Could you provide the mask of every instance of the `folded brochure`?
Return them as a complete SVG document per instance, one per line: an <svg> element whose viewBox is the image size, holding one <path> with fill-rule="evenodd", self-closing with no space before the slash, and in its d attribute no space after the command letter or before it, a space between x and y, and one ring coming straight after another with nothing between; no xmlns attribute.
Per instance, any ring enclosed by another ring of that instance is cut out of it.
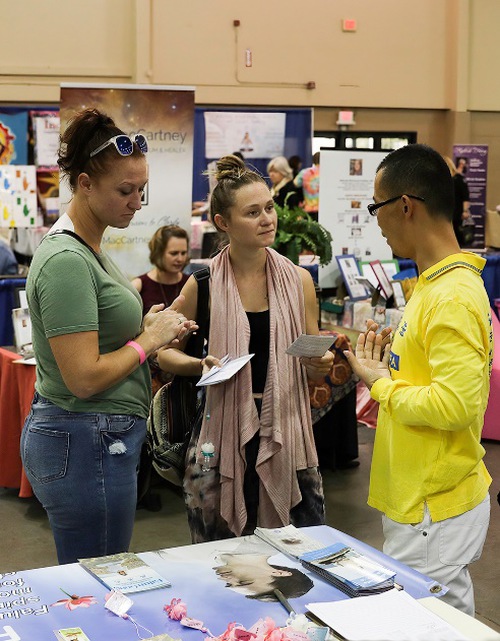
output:
<svg viewBox="0 0 500 641"><path fill-rule="evenodd" d="M302 565L331 583L336 587L350 596L358 596L377 593L393 588L395 572L381 565L342 543L336 543L315 551L307 552L300 557Z"/></svg>
<svg viewBox="0 0 500 641"><path fill-rule="evenodd" d="M250 354L235 358L231 358L227 355L221 359L221 367L214 366L198 380L197 386L203 386L214 385L228 380L233 376L248 363L254 354Z"/></svg>
<svg viewBox="0 0 500 641"><path fill-rule="evenodd" d="M170 583L166 580L134 553L127 552L108 556L89 558L79 560L79 564L96 577L99 581L112 590L117 590L125 594L160 588L170 587Z"/></svg>

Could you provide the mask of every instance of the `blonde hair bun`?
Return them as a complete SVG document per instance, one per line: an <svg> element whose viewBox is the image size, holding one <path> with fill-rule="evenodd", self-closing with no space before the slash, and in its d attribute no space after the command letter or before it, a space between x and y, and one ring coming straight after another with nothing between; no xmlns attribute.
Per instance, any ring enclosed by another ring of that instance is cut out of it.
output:
<svg viewBox="0 0 500 641"><path fill-rule="evenodd" d="M217 181L224 180L222 179L238 180L247 170L244 162L238 157L234 155L228 155L219 159L216 163L216 170L215 177Z"/></svg>

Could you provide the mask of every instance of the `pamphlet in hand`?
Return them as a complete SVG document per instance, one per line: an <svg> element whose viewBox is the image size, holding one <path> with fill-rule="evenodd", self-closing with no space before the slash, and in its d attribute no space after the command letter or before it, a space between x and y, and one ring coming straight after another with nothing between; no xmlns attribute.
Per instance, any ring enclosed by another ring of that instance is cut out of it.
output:
<svg viewBox="0 0 500 641"><path fill-rule="evenodd" d="M337 543L315 551L307 552L300 557L303 566L317 574L334 585L340 590L352 597L378 593L393 588L395 572L382 566L376 562L357 552L352 548L342 543Z"/></svg>
<svg viewBox="0 0 500 641"><path fill-rule="evenodd" d="M236 358L231 358L227 355L220 360L221 364L221 367L214 366L198 380L197 386L205 386L214 385L228 380L247 364L254 355L253 353Z"/></svg>
<svg viewBox="0 0 500 641"><path fill-rule="evenodd" d="M279 528L268 528L256 527L254 532L256 536L263 540L281 552L298 560L306 552L316 551L324 548L324 544L314 539L306 534L298 528L290 524Z"/></svg>
<svg viewBox="0 0 500 641"><path fill-rule="evenodd" d="M108 556L80 559L80 564L106 586L110 589L119 591L125 594L160 588L170 587L171 584L135 554L126 552Z"/></svg>
<svg viewBox="0 0 500 641"><path fill-rule="evenodd" d="M336 335L316 335L302 334L287 348L286 353L290 355L300 357L302 356L311 358L312 357L322 357L335 341L336 339Z"/></svg>

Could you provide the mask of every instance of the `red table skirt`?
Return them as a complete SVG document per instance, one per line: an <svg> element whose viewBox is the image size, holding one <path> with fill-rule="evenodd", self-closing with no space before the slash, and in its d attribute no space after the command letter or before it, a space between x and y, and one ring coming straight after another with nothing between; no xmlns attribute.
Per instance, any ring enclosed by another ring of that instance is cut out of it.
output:
<svg viewBox="0 0 500 641"><path fill-rule="evenodd" d="M34 392L35 377L36 375L35 366L13 363L20 356L0 347L0 487L19 488L19 496L25 498L33 496L32 489L24 473L21 461L19 448L21 431L26 417L29 412Z"/></svg>

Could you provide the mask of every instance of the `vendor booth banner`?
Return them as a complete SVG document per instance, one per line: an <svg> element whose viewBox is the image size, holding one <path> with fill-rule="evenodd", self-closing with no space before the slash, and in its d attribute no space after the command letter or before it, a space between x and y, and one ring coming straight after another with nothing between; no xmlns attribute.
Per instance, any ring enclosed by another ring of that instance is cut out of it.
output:
<svg viewBox="0 0 500 641"><path fill-rule="evenodd" d="M213 111L204 113L206 134L205 151L206 158L217 159L225 155L238 151L242 153L245 159L252 158L271 158L284 155L286 114L279 112L268 113L262 112L230 112L226 111L218 112Z"/></svg>
<svg viewBox="0 0 500 641"><path fill-rule="evenodd" d="M25 166L28 162L28 112L24 110L17 112L14 110L0 110L0 165L16 164Z"/></svg>
<svg viewBox="0 0 500 641"><path fill-rule="evenodd" d="M32 110L30 113L32 124L35 164L39 167L52 167L57 168L57 159L59 143L60 125L59 113L54 111Z"/></svg>
<svg viewBox="0 0 500 641"><path fill-rule="evenodd" d="M137 212L129 227L125 229L108 228L104 236L104 248L130 279L150 269L148 243L155 231L163 225L176 224L189 230L191 219L193 145L194 119L194 89L190 87L178 87L139 85L93 85L68 83L61 85L61 131L63 131L72 117L84 108L96 108L112 117L118 126L128 135L143 134L148 142L147 158L149 167L149 180L144 193L141 210ZM61 212L63 214L71 196L66 183L62 181L60 191Z"/></svg>
<svg viewBox="0 0 500 641"><path fill-rule="evenodd" d="M468 187L470 199L470 212L475 224L473 247L483 248L485 244L486 189L487 183L487 175L488 145L475 145L455 144L453 148L454 163L466 182Z"/></svg>
<svg viewBox="0 0 500 641"><path fill-rule="evenodd" d="M373 188L376 169L387 153L353 150L347 151L321 148L321 159L319 205L319 222L331 232L333 238L332 249L335 256L354 256L358 262L392 259L392 251L381 233L375 217L371 216L367 209L367 205L373 202ZM320 267L319 282L321 287L336 287L336 281L340 274L336 261L332 261L328 266Z"/></svg>

